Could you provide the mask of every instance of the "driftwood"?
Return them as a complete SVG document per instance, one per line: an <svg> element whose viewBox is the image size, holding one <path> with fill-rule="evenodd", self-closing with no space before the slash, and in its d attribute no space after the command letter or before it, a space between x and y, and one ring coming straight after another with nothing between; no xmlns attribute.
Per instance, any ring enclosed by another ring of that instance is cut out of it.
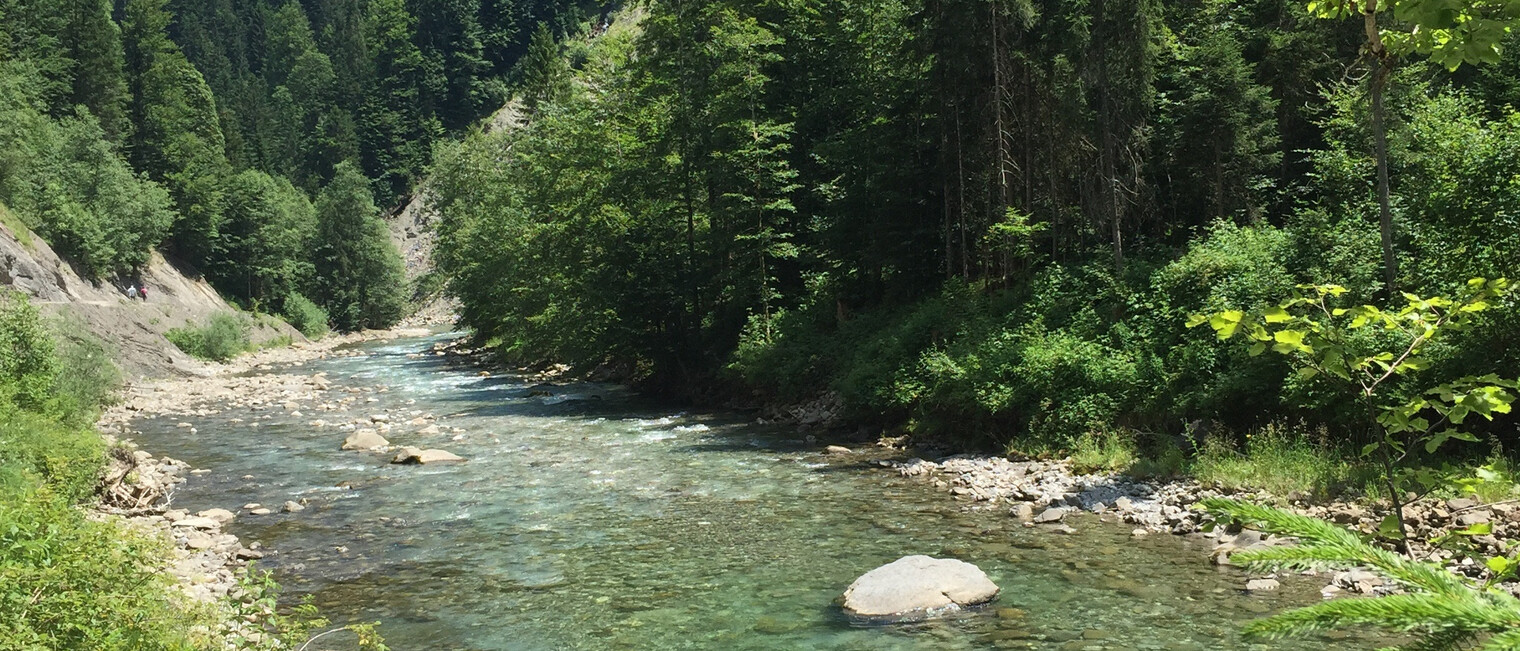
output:
<svg viewBox="0 0 1520 651"><path fill-rule="evenodd" d="M109 448L107 466L101 477L99 488L102 505L114 509L136 512L158 510L167 505L170 491L174 483L171 477L160 477L157 467L140 464L132 450L120 446ZM136 473L135 481L127 481Z"/></svg>

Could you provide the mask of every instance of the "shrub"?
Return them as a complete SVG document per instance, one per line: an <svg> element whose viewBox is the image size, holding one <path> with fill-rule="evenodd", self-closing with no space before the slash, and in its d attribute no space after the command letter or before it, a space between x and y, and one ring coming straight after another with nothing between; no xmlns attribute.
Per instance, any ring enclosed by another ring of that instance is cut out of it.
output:
<svg viewBox="0 0 1520 651"><path fill-rule="evenodd" d="M122 381L122 376L104 342L82 327L72 328L56 322L51 329L56 346L56 356L58 367L52 386L53 396L58 401L57 416L71 425L88 426L94 422L100 407L113 403Z"/></svg>
<svg viewBox="0 0 1520 651"><path fill-rule="evenodd" d="M286 296L283 306L283 315L288 323L310 339L320 339L329 332L329 314L315 303L301 294L292 293Z"/></svg>
<svg viewBox="0 0 1520 651"><path fill-rule="evenodd" d="M1313 636L1334 629L1372 626L1412 639L1400 648L1445 651L1479 648L1486 651L1502 651L1520 648L1520 601L1491 582L1475 585L1435 563L1408 559L1365 542L1359 534L1319 520L1268 508L1214 497L1201 503L1223 523L1236 523L1294 539L1297 544L1244 552L1231 557L1231 563L1240 563L1253 572L1279 572L1369 567L1402 588L1404 593L1369 599L1335 599L1248 623L1245 629L1248 639L1269 641ZM1487 564L1496 579L1514 576L1514 561L1500 557L1489 559Z"/></svg>
<svg viewBox="0 0 1520 651"><path fill-rule="evenodd" d="M50 393L58 371L58 364L52 342L49 338L36 309L19 293L0 291L0 413L9 405L23 409L41 410L46 408L51 399Z"/></svg>
<svg viewBox="0 0 1520 651"><path fill-rule="evenodd" d="M190 326L168 330L164 335L181 350L194 357L205 360L223 362L229 361L238 355L251 349L250 328L246 319L237 315L226 313L212 315L205 326L199 327Z"/></svg>
<svg viewBox="0 0 1520 651"><path fill-rule="evenodd" d="M110 522L92 521L46 486L7 492L0 500L0 647L11 649L88 649L104 651L151 649L189 650L192 646L184 634L194 625L189 615L171 602L167 575L156 570L156 565L167 552L162 543L133 534Z"/></svg>

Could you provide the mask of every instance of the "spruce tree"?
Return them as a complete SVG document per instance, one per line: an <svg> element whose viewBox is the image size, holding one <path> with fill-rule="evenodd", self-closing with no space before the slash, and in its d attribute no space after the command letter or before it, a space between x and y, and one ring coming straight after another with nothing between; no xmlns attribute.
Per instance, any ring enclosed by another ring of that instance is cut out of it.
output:
<svg viewBox="0 0 1520 651"><path fill-rule="evenodd" d="M312 261L314 272L309 296L327 310L335 327L344 331L389 327L402 318L408 294L400 258L375 205L365 177L352 165L344 162L336 168L333 179L323 190L316 203L317 229Z"/></svg>

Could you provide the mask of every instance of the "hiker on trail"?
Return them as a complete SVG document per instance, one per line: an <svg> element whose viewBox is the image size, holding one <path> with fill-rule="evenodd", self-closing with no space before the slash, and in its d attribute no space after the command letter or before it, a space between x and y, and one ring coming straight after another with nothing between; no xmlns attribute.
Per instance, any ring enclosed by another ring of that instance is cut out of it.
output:
<svg viewBox="0 0 1520 651"><path fill-rule="evenodd" d="M126 296L130 299L136 299L138 296L138 291L135 285L132 285L127 288L126 292Z"/></svg>
<svg viewBox="0 0 1520 651"><path fill-rule="evenodd" d="M145 284L139 291L141 298L145 303L148 299L148 286Z"/></svg>

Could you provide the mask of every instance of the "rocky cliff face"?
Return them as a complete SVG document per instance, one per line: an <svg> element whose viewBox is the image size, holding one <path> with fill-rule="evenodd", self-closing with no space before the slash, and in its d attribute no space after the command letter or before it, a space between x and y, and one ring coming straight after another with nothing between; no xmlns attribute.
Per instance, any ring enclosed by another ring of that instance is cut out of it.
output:
<svg viewBox="0 0 1520 651"><path fill-rule="evenodd" d="M234 311L205 281L193 278L156 253L138 276L93 281L85 278L35 234L17 232L0 223L0 286L27 295L44 313L60 322L64 332L83 330L103 340L126 375L132 379L206 373L207 365L184 354L162 335L170 329L205 322L212 314ZM288 336L297 341L304 340L298 332L282 323L263 323L256 326L252 335L257 342ZM148 300L126 298L124 290L129 285L149 287Z"/></svg>

